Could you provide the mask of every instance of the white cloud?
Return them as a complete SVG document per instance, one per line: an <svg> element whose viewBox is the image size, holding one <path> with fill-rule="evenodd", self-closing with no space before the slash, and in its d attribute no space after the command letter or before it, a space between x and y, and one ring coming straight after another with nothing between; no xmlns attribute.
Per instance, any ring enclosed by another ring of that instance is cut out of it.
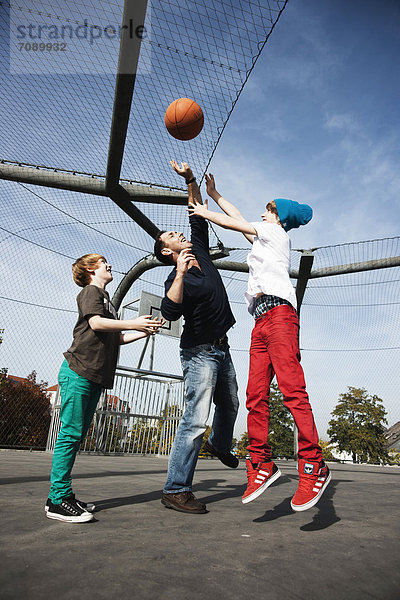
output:
<svg viewBox="0 0 400 600"><path fill-rule="evenodd" d="M353 116L349 114L331 114L333 115L326 116L326 120L325 124L328 129L336 129L343 130L347 132L359 132L359 128L358 124Z"/></svg>

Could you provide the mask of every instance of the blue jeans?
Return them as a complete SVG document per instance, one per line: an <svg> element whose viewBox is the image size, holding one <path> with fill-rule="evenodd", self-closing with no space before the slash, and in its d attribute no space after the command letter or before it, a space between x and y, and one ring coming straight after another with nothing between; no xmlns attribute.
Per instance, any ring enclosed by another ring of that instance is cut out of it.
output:
<svg viewBox="0 0 400 600"><path fill-rule="evenodd" d="M181 349L181 358L185 387L185 410L179 425L169 460L167 479L164 489L164 493L178 493L191 490L193 477L212 402L216 405L209 441L214 448L221 452L229 452L231 448L233 431L239 405L237 391L238 389L235 372L228 345L218 346L210 344L203 344L187 349Z"/></svg>

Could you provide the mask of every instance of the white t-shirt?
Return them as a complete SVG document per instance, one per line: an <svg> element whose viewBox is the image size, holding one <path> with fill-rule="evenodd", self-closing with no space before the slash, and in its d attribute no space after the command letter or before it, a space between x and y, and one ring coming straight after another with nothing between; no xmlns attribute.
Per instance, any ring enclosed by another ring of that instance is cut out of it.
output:
<svg viewBox="0 0 400 600"><path fill-rule="evenodd" d="M247 258L249 269L249 278L247 291L245 295L249 311L251 315L255 298L259 293L277 296L290 302L295 309L297 309L297 303L295 291L289 277L290 255L290 239L287 233L279 224L263 222L251 222L257 233L250 252Z"/></svg>

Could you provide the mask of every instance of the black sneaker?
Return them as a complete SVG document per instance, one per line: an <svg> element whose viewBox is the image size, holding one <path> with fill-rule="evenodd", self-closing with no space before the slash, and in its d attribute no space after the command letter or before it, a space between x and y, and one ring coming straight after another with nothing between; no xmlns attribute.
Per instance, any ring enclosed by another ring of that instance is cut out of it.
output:
<svg viewBox="0 0 400 600"><path fill-rule="evenodd" d="M237 468L239 464L238 458L230 452L223 453L219 452L215 449L213 447L207 440L204 446L205 451L215 456L226 466L233 468Z"/></svg>
<svg viewBox="0 0 400 600"><path fill-rule="evenodd" d="M67 498L68 500L72 498L76 500L77 504L84 510L91 513L95 512L96 507L94 503L86 503L80 500L76 499L74 494ZM49 498L46 500L45 507L45 512L47 512L49 508L51 501Z"/></svg>
<svg viewBox="0 0 400 600"><path fill-rule="evenodd" d="M45 508L45 513L48 518L54 519L66 522L72 522L81 523L91 521L93 518L93 514L83 509L73 497L69 497L62 500L61 504L57 505L52 503L49 499L47 510Z"/></svg>

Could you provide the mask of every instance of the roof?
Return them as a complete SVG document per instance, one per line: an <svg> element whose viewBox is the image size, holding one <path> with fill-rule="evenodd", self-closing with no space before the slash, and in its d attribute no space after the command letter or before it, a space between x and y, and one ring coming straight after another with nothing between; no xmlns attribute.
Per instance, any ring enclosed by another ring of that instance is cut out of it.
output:
<svg viewBox="0 0 400 600"><path fill-rule="evenodd" d="M395 444L399 441L400 441L400 421L399 421L393 425L385 431L385 434L384 434L387 439L388 446L391 446Z"/></svg>
<svg viewBox="0 0 400 600"><path fill-rule="evenodd" d="M23 383L28 382L28 379L26 378L21 377L8 374L7 376L9 380L16 384L20 384Z"/></svg>

